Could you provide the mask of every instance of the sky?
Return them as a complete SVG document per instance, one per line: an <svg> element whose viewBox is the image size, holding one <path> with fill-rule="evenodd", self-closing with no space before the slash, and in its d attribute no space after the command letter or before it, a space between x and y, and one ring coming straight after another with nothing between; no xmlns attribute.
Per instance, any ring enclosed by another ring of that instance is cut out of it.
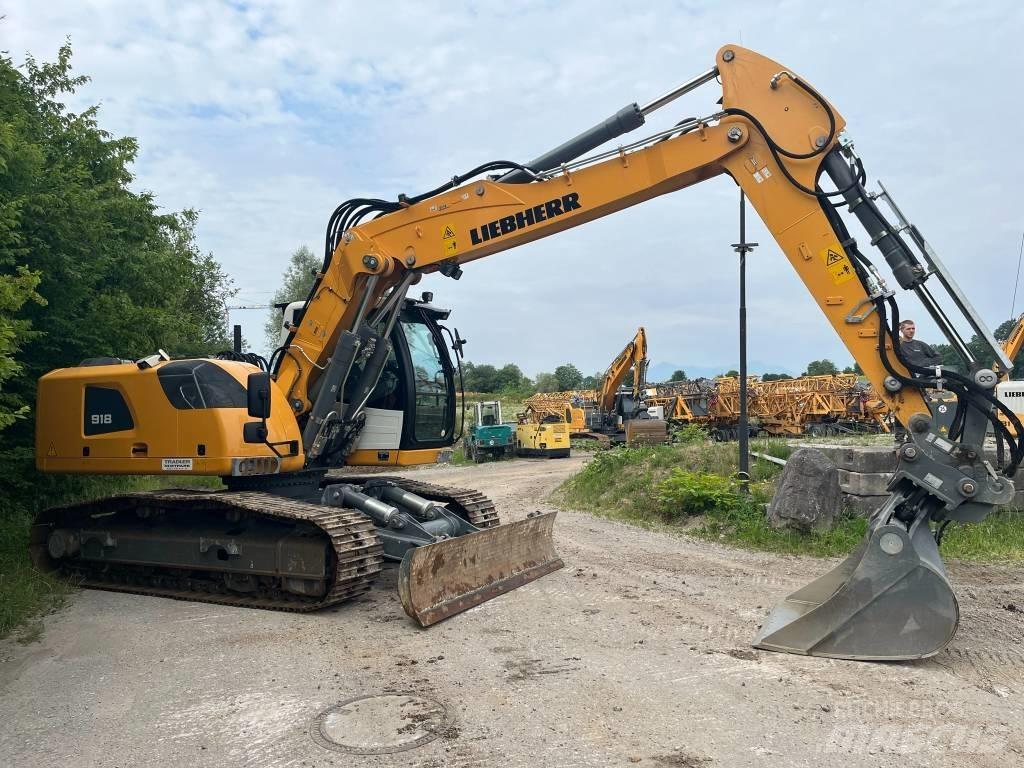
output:
<svg viewBox="0 0 1024 768"><path fill-rule="evenodd" d="M527 161L633 102L644 103L712 66L719 46L732 42L759 51L807 78L843 113L872 182L880 178L946 263L991 328L1024 308L1024 292L1012 303L1024 222L1018 192L1024 160L1013 148L1024 110L1018 91L1024 67L1024 5L1008 2L657 2L633 3L590 1L331 3L299 2L15 2L0 9L0 46L19 64L27 53L45 62L70 38L75 72L92 77L70 102L75 109L99 103L102 128L140 140L135 188L152 192L162 210L198 209L200 247L213 253L236 283L238 305L268 303L292 252L303 243L321 253L327 219L337 204L354 196L393 199L401 192L416 194L490 159ZM651 362L660 369L714 372L737 367L737 187L725 176L467 266L459 283L434 275L423 282L467 340L466 355L474 363L517 363L529 376L571 361L586 373L603 370L641 324L647 329ZM756 216L750 215L747 239L761 244L747 260L750 370L801 372L809 361L829 357L843 367L852 360ZM712 114L721 91L713 82L653 115L631 140L690 116ZM230 318L259 349L265 312L235 310ZM919 339L942 341L912 296L901 300L901 313L917 318Z"/></svg>

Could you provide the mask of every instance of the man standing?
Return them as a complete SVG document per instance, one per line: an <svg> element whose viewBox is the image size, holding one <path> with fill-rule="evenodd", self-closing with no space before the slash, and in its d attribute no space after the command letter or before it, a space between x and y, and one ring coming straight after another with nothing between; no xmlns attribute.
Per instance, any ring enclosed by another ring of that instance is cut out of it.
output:
<svg viewBox="0 0 1024 768"><path fill-rule="evenodd" d="M941 355L925 342L915 339L916 326L913 320L902 320L899 325L899 341L901 354L909 364L922 367L932 367L943 364ZM907 433L905 427L897 420L895 425L894 436L897 443L904 443L907 439ZM913 373L911 375L916 378L923 374Z"/></svg>

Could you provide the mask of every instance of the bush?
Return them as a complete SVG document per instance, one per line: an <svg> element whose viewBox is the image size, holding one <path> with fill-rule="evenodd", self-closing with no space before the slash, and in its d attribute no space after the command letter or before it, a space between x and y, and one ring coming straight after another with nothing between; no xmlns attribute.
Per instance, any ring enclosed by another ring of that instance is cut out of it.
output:
<svg viewBox="0 0 1024 768"><path fill-rule="evenodd" d="M657 486L657 499L663 507L666 516L670 518L702 514L715 510L733 509L741 503L734 483L731 479L717 475L701 472L687 472L676 466Z"/></svg>
<svg viewBox="0 0 1024 768"><path fill-rule="evenodd" d="M707 442L709 438L707 433L699 424L689 423L678 426L671 427L671 441L675 444L691 444Z"/></svg>

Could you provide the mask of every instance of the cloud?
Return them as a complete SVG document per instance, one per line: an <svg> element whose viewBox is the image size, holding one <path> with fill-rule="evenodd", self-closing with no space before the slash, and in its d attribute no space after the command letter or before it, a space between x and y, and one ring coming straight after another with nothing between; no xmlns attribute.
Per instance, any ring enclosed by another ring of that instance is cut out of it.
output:
<svg viewBox="0 0 1024 768"><path fill-rule="evenodd" d="M76 70L93 78L74 99L78 106L100 102L103 127L141 140L136 182L167 209L200 208L200 241L235 276L244 304L266 299L276 287L290 252L303 243L319 250L328 214L344 198L418 192L489 159L528 160L633 101L645 101L710 66L720 44L733 41L761 51L803 74L842 110L871 176L880 176L946 260L992 327L1008 316L1023 220L1015 193L1020 169L1008 135L1024 110L1005 83L1024 69L1024 11L1013 3L934 3L925 8L878 3L838 7L806 2L712 4L659 2L631 6L616 2L434 3L270 3L13 2L2 22L7 49L17 62L25 50L46 61L70 35ZM573 360L582 370L601 370L640 324L648 329L652 360L728 368L736 356L736 187L722 178L469 266L459 284L433 276L422 285L455 310L451 319L472 342L466 351L475 362L517 362L531 374ZM749 259L750 355L786 368L802 370L809 360L828 357L844 366L850 358L762 225L752 216L748 238L762 244ZM714 109L714 86L708 86L653 117L650 130ZM259 339L262 315L238 312L248 339ZM924 338L937 338L934 328L921 321ZM903 312L924 315L910 299Z"/></svg>

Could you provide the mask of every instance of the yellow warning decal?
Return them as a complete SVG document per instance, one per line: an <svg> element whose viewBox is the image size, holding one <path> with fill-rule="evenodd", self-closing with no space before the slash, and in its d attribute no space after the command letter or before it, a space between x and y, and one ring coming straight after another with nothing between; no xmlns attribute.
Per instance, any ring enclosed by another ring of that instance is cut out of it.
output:
<svg viewBox="0 0 1024 768"><path fill-rule="evenodd" d="M826 268L832 277L834 283L838 285L853 278L855 274L851 264L848 258L839 246L833 246L821 250L821 256L825 264Z"/></svg>
<svg viewBox="0 0 1024 768"><path fill-rule="evenodd" d="M57 454L53 443L51 442L48 449L47 456L50 457L55 457Z"/></svg>
<svg viewBox="0 0 1024 768"><path fill-rule="evenodd" d="M449 225L444 225L442 232L442 236L444 251L447 256L452 256L458 253L458 245L454 229Z"/></svg>

